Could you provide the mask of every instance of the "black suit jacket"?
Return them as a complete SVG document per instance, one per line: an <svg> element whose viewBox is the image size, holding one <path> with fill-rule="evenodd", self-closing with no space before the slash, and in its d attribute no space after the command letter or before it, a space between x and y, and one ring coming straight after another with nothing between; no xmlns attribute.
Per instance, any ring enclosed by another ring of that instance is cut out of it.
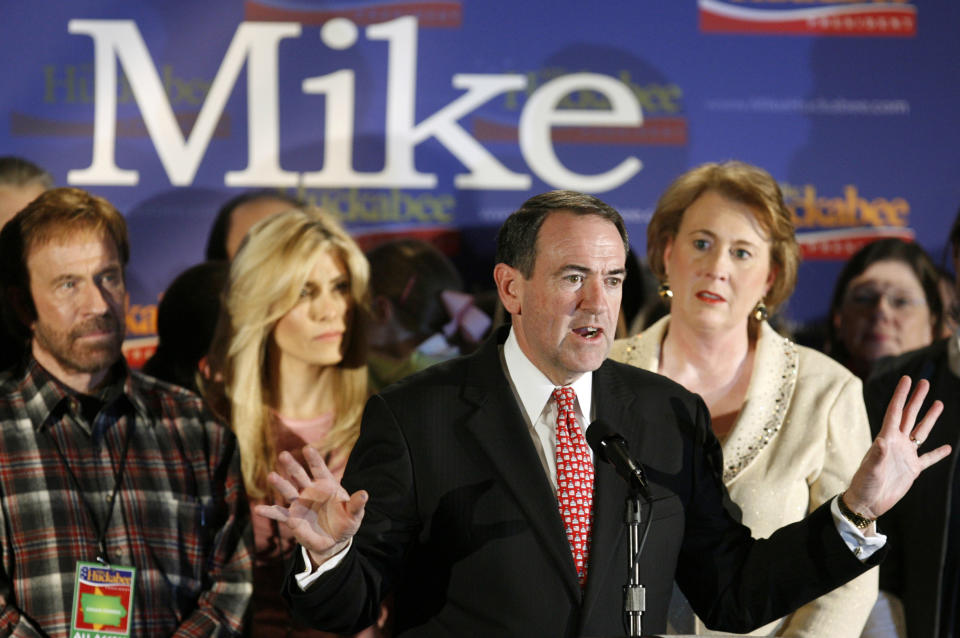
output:
<svg viewBox="0 0 960 638"><path fill-rule="evenodd" d="M507 336L502 330L473 355L441 364L388 388L368 401L360 437L349 462L343 484L350 492L362 488L371 492L363 524L343 562L303 593L289 575L284 589L296 613L318 628L347 633L368 625L377 617L380 599L392 590L396 598L395 633L422 636L534 636L621 635L622 587L626 580L626 538L622 523L626 486L609 465L600 464L596 470L594 521L586 589L581 591L553 491L501 365L498 346ZM726 631L743 631L781 616L866 570L840 540L827 507L776 534L770 541L755 541L727 510L728 499L720 477L721 454L702 400L664 377L608 360L594 374L594 400L597 415L622 433L647 470L653 496L652 525L641 560L641 580L648 590L644 632L662 632L674 576L702 619ZM303 569L299 553L291 572Z"/></svg>
<svg viewBox="0 0 960 638"><path fill-rule="evenodd" d="M938 399L944 403L944 411L920 452L924 452L944 444L953 445L951 456L924 471L901 501L879 520L879 527L890 538L891 552L881 569L880 588L897 594L904 602L908 636L922 638L940 636L943 584L945 576L956 578L956 574L944 574L944 567L948 541L952 488L955 484L958 460L960 456L960 380L950 371L947 350L948 342L945 338L928 347L883 361L863 389L873 435L879 432L888 402L899 379L906 373L916 381L925 377L932 386L920 414L928 409L933 400ZM960 530L952 530L956 536Z"/></svg>

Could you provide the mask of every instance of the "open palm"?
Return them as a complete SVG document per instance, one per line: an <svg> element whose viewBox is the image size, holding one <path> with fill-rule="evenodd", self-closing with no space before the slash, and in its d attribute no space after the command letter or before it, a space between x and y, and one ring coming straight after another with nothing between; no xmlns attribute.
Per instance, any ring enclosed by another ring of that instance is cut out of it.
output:
<svg viewBox="0 0 960 638"><path fill-rule="evenodd" d="M934 402L918 424L917 417L929 389L929 383L925 380L920 380L910 396L911 379L905 375L898 384L888 405L880 432L865 455L843 499L849 508L869 518L876 518L888 511L908 491L919 474L928 467L948 456L951 449L949 445L944 445L920 455L919 449L927 437L943 410L943 404L938 400Z"/></svg>
<svg viewBox="0 0 960 638"><path fill-rule="evenodd" d="M321 564L344 548L359 528L368 496L362 489L350 496L328 469L319 452L311 446L305 446L304 457L310 469L309 473L289 452L281 452L278 462L289 478L272 471L268 476L268 480L277 490L288 505L258 505L254 508L256 513L286 525L298 542L307 549L316 566Z"/></svg>

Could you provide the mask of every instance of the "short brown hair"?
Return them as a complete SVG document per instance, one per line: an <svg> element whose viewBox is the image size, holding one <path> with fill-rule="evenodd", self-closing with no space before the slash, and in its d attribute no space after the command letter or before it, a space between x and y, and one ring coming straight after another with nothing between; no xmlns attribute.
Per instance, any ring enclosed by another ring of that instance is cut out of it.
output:
<svg viewBox="0 0 960 638"><path fill-rule="evenodd" d="M795 236L792 214L785 204L778 184L768 172L758 167L740 161L729 161L721 163L707 163L690 170L675 179L661 196L647 230L647 254L649 267L662 282L665 278L664 251L668 242L676 238L685 210L704 193L713 191L727 198L750 206L757 213L757 220L770 237L771 266L776 268L776 276L764 300L771 312L788 298L795 288L800 256Z"/></svg>
<svg viewBox="0 0 960 638"><path fill-rule="evenodd" d="M554 212L569 212L576 215L597 215L614 224L623 242L625 253L629 251L628 237L624 222L620 214L613 208L601 200L591 195L567 190L556 190L531 197L522 204L520 208L509 216L498 231L497 242L496 262L506 264L516 269L528 280L532 274L536 258L536 242L540 228L548 215Z"/></svg>
<svg viewBox="0 0 960 638"><path fill-rule="evenodd" d="M4 289L15 288L23 291L23 300L28 303L29 314L35 318L35 311L29 292L29 273L27 267L27 259L33 247L83 232L98 233L114 242L122 265L126 266L129 259L129 244L125 220L112 204L105 199L76 188L63 187L46 191L29 204L9 221L0 232L0 257L2 268L0 276Z"/></svg>

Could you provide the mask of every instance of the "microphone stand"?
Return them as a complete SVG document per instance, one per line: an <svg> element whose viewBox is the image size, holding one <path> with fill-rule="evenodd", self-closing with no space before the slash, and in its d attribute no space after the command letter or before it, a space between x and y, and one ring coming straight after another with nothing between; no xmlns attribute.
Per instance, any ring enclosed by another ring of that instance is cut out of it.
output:
<svg viewBox="0 0 960 638"><path fill-rule="evenodd" d="M631 637L642 637L642 615L645 610L645 588L640 582L639 557L649 526L649 520L641 537L640 529L642 521L642 505L639 491L631 486L631 490L625 501L624 523L626 524L628 533L628 574L627 583L623 588L623 612L628 628L627 634Z"/></svg>
<svg viewBox="0 0 960 638"><path fill-rule="evenodd" d="M652 501L643 467L630 456L626 440L618 434L606 423L598 419L591 424L586 432L588 442L599 458L613 465L617 474L627 482L629 492L626 500L624 518L628 533L628 576L627 583L623 588L623 618L624 629L631 638L642 637L642 615L645 610L645 589L640 582L639 560L650 526L652 507ZM643 522L641 497L649 504L648 517L641 534L641 526Z"/></svg>

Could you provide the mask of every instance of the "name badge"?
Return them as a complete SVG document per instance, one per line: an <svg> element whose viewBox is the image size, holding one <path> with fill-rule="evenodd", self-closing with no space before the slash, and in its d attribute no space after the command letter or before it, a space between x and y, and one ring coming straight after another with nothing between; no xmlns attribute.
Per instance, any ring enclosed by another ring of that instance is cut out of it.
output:
<svg viewBox="0 0 960 638"><path fill-rule="evenodd" d="M117 565L108 566L89 562L77 562L76 572L70 638L90 638L124 636L129 638L132 622L136 568Z"/></svg>

